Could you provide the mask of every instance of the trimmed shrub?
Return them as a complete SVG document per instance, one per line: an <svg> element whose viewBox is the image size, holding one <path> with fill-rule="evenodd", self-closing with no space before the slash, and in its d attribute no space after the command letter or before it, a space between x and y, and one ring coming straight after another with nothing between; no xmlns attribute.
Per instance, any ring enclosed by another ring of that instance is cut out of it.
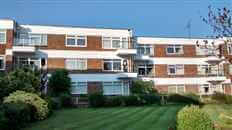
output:
<svg viewBox="0 0 232 130"><path fill-rule="evenodd" d="M34 118L38 120L42 120L46 118L48 115L49 114L48 103L37 95L32 93L28 93L23 91L17 91L11 94L7 97L5 98L3 103L23 103L31 105L34 107L35 107L36 112L35 113Z"/></svg>
<svg viewBox="0 0 232 130"><path fill-rule="evenodd" d="M132 85L131 89L130 87L131 93L136 94L146 94L157 93L157 92L153 87L153 85L154 87L153 82L149 81L135 80L134 80L132 84Z"/></svg>
<svg viewBox="0 0 232 130"><path fill-rule="evenodd" d="M178 112L177 119L177 130L213 130L213 123L208 114L206 113L197 106L187 106Z"/></svg>
<svg viewBox="0 0 232 130"><path fill-rule="evenodd" d="M141 99L138 95L131 95L129 96L125 96L124 99L125 106L139 106L145 103L145 100Z"/></svg>
<svg viewBox="0 0 232 130"><path fill-rule="evenodd" d="M186 95L172 94L173 95L169 95L167 100L169 101L167 102L177 103L192 104L196 105L200 105L201 103L199 99L195 99L197 98L192 96Z"/></svg>
<svg viewBox="0 0 232 130"><path fill-rule="evenodd" d="M122 96L115 96L111 97L107 97L105 101L105 106L110 107L123 106L125 104L124 101L124 97Z"/></svg>
<svg viewBox="0 0 232 130"><path fill-rule="evenodd" d="M104 95L100 92L98 93L94 93L89 95L88 100L89 98L89 105L92 107L103 107L105 105L105 101L106 99Z"/></svg>
<svg viewBox="0 0 232 130"><path fill-rule="evenodd" d="M232 104L232 96L230 95L228 95L221 93L218 92L214 94L210 97L214 100L218 102L217 103L231 104Z"/></svg>
<svg viewBox="0 0 232 130"><path fill-rule="evenodd" d="M61 102L61 103L63 107L70 107L71 105L71 100L72 96L68 93L62 93L62 95L61 93L59 97Z"/></svg>
<svg viewBox="0 0 232 130"><path fill-rule="evenodd" d="M52 89L52 93L54 96L58 96L63 93L67 93L65 92L69 93L70 92L71 84L71 80L69 76L68 75L68 71L63 69L59 69L61 70L56 70L56 71L52 73L51 77L49 79L48 86Z"/></svg>
<svg viewBox="0 0 232 130"><path fill-rule="evenodd" d="M161 99L160 100L160 96L153 94L145 94L143 95L139 95L140 98L143 102L144 100L144 105L159 104Z"/></svg>
<svg viewBox="0 0 232 130"><path fill-rule="evenodd" d="M39 74L35 71L32 71L32 70L28 68L23 68L25 69L17 69L11 72L7 75L4 75L6 76L0 78L0 100L3 100L3 97L9 96L9 94L16 91L17 90L21 90L26 92L30 92L34 93L39 92L40 86L40 78Z"/></svg>
<svg viewBox="0 0 232 130"><path fill-rule="evenodd" d="M25 104L21 103L19 103L14 104L4 104L2 110L2 114L0 115L4 118L0 119L0 124L1 128L4 128L4 130L17 130L26 126L26 124L32 121L33 119L33 113L34 108L32 106Z"/></svg>

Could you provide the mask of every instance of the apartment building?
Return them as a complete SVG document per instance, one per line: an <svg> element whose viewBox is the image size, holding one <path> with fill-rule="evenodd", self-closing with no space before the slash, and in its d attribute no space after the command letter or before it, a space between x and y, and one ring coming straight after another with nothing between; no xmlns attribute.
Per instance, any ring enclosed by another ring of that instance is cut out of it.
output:
<svg viewBox="0 0 232 130"><path fill-rule="evenodd" d="M135 63L134 70L138 73L138 77L144 80L149 80L154 81L154 85L156 89L160 92L171 93L195 93L203 95L208 95L212 94L216 91L224 93L231 94L232 93L231 84L231 67L230 62L231 54L231 43L225 46L224 39L199 39L177 38L168 38L146 37L137 37L137 55L135 59ZM210 48L219 48L215 51L218 55L221 54L222 58L217 60L221 60L218 65L214 65L207 63L213 58L217 58L210 55L213 53Z"/></svg>
<svg viewBox="0 0 232 130"><path fill-rule="evenodd" d="M0 20L0 70L5 71L9 71L16 68L26 66L30 66L34 68L38 68L49 72L49 73L57 69L65 69L69 70L71 79L73 83L72 94L83 94L92 93L96 91L102 91L106 95L129 95L129 89L132 79L137 77L137 73L132 73L133 55L136 55L136 49L133 49L132 40L132 29L118 29L96 28L81 27L44 25L27 25L19 24L13 20L3 19L5 20Z"/></svg>
<svg viewBox="0 0 232 130"><path fill-rule="evenodd" d="M232 44L225 45L224 40L220 39L200 39L176 38L140 37L135 37L131 29L94 28L84 27L45 25L28 25L20 24L13 20L5 19L0 19L0 71L9 71L19 67L28 66L46 71L50 73L57 69L67 69L70 73L70 77L73 83L72 92L73 95L87 94L102 90L104 95L129 95L132 81L137 78L148 81L153 81L155 87L159 92L170 93L195 93L203 95L213 94L215 90L228 94L232 94L231 82L232 68L230 64L232 57ZM209 43L214 42L215 46L220 48L216 51L226 58L217 65L212 65L207 62L211 57L209 57L210 51L202 47L205 40L207 40ZM197 40L200 46L196 46Z"/></svg>

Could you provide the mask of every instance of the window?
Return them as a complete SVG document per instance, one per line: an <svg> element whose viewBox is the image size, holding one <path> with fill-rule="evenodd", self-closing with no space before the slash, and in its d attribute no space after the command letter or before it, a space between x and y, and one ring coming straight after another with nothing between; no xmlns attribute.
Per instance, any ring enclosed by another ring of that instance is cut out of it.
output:
<svg viewBox="0 0 232 130"><path fill-rule="evenodd" d="M6 43L6 31L4 31L0 30L0 44L5 43Z"/></svg>
<svg viewBox="0 0 232 130"><path fill-rule="evenodd" d="M4 70L5 69L5 65L4 58L3 56L0 56L0 70Z"/></svg>
<svg viewBox="0 0 232 130"><path fill-rule="evenodd" d="M129 38L123 37L102 37L103 48L108 49L113 49L124 48L128 48L128 42L129 44L128 39Z"/></svg>
<svg viewBox="0 0 232 130"><path fill-rule="evenodd" d="M127 82L118 81L115 81L111 82L103 82L103 94L106 95L129 95L129 83Z"/></svg>
<svg viewBox="0 0 232 130"><path fill-rule="evenodd" d="M232 64L230 64L229 67L229 72L231 76L232 74Z"/></svg>
<svg viewBox="0 0 232 130"><path fill-rule="evenodd" d="M16 56L16 58L15 56L13 60L14 62L14 66L16 67L20 67L18 68L23 67L32 67L33 69L37 69L41 68L41 58L35 57L30 57ZM45 61L46 63L46 60Z"/></svg>
<svg viewBox="0 0 232 130"><path fill-rule="evenodd" d="M121 64L121 60L119 59L107 59L105 60L104 61L104 70L109 71L121 71L122 69Z"/></svg>
<svg viewBox="0 0 232 130"><path fill-rule="evenodd" d="M81 36L67 35L66 38L66 46L70 46L81 47L86 47L87 45L87 37L85 36Z"/></svg>
<svg viewBox="0 0 232 130"><path fill-rule="evenodd" d="M42 46L47 45L47 35L45 34L40 34L24 33L18 33L17 36L16 40L15 38L15 43L13 44L17 45L30 46Z"/></svg>
<svg viewBox="0 0 232 130"><path fill-rule="evenodd" d="M87 68L87 60L85 59L66 59L65 63L66 65L66 69L71 70L86 70Z"/></svg>
<svg viewBox="0 0 232 130"><path fill-rule="evenodd" d="M223 65L218 65L220 66L214 65L216 66L208 65L198 65L198 74L201 75L206 75L213 76L220 75L224 75Z"/></svg>
<svg viewBox="0 0 232 130"><path fill-rule="evenodd" d="M143 76L153 76L154 73L153 70L154 72L153 65L149 64L144 64L142 65L138 65L138 75Z"/></svg>
<svg viewBox="0 0 232 130"><path fill-rule="evenodd" d="M184 65L168 65L168 74L171 75L183 75L184 73Z"/></svg>
<svg viewBox="0 0 232 130"><path fill-rule="evenodd" d="M167 54L183 54L183 46L179 45L168 45L167 49L166 50Z"/></svg>
<svg viewBox="0 0 232 130"><path fill-rule="evenodd" d="M138 45L137 48L138 55L153 55L154 51L153 53L154 48L153 50L152 46L148 45Z"/></svg>
<svg viewBox="0 0 232 130"><path fill-rule="evenodd" d="M168 93L176 93L183 94L185 91L185 86L183 85L170 85L172 86L168 86Z"/></svg>
<svg viewBox="0 0 232 130"><path fill-rule="evenodd" d="M73 82L72 89L72 94L87 94L88 93L87 90L87 82Z"/></svg>
<svg viewBox="0 0 232 130"><path fill-rule="evenodd" d="M232 54L232 44L227 44L227 46L228 54Z"/></svg>

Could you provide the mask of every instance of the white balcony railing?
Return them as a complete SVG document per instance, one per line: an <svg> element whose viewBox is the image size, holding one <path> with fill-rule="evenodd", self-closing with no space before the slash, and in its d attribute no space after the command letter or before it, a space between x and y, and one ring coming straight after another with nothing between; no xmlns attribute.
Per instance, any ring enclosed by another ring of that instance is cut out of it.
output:
<svg viewBox="0 0 232 130"><path fill-rule="evenodd" d="M35 39L27 38L23 39L21 38L18 38L14 39L14 46L43 46L48 44L46 42L42 42L41 39Z"/></svg>

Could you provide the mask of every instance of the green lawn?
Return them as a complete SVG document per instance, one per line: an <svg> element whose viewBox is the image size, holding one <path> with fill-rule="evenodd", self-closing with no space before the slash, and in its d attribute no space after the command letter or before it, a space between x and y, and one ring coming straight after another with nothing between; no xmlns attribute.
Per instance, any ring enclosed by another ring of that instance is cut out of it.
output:
<svg viewBox="0 0 232 130"><path fill-rule="evenodd" d="M25 130L167 130L169 125L170 126L175 124L176 113L184 106L182 105L168 105L166 106L156 106L134 107L130 107L108 108L100 108L96 109L92 108L72 109L68 109L60 110L54 113L51 117L46 120L30 124Z"/></svg>
<svg viewBox="0 0 232 130"><path fill-rule="evenodd" d="M218 125L221 127L231 128L232 130L232 105L222 104L208 104L203 107L203 111L204 110L210 115L212 120Z"/></svg>

